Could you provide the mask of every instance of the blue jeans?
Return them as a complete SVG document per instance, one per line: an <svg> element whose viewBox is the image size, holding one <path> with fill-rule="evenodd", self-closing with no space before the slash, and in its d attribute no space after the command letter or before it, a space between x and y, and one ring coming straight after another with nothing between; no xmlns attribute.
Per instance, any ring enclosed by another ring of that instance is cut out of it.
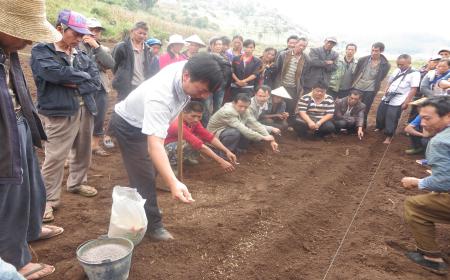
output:
<svg viewBox="0 0 450 280"><path fill-rule="evenodd" d="M225 91L222 87L221 89L220 89L216 92L208 97L208 98L204 100L203 105L204 107L202 121L203 126L206 127L209 121L209 118L222 107Z"/></svg>

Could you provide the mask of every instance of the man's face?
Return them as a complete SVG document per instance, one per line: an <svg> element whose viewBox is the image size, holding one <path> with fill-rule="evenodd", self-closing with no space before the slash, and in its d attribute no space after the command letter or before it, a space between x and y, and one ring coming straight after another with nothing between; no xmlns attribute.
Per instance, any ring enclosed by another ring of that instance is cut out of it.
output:
<svg viewBox="0 0 450 280"><path fill-rule="evenodd" d="M183 117L186 122L190 125L192 125L198 123L202 118L202 112L197 112L191 111L193 112L185 113L184 112Z"/></svg>
<svg viewBox="0 0 450 280"><path fill-rule="evenodd" d="M255 95L255 98L258 104L260 105L264 105L268 100L270 96L270 94L266 91L262 90L264 89L259 89Z"/></svg>
<svg viewBox="0 0 450 280"><path fill-rule="evenodd" d="M374 59L379 59L381 55L381 51L380 48L376 48L372 47L371 52L371 57Z"/></svg>
<svg viewBox="0 0 450 280"><path fill-rule="evenodd" d="M199 81L192 82L189 74L186 70L183 74L182 79L182 86L183 90L185 93L193 98L200 99L206 99L211 93L208 88L208 84L207 82Z"/></svg>
<svg viewBox="0 0 450 280"><path fill-rule="evenodd" d="M153 55L158 55L160 51L161 47L160 45L156 44L154 45L151 46L151 47Z"/></svg>
<svg viewBox="0 0 450 280"><path fill-rule="evenodd" d="M346 49L346 56L350 58L353 58L356 52L356 48L355 47L350 45L350 47L349 45Z"/></svg>
<svg viewBox="0 0 450 280"><path fill-rule="evenodd" d="M436 67L436 71L438 74L442 74L446 73L449 69L448 63L445 61L441 61L441 63L440 61Z"/></svg>
<svg viewBox="0 0 450 280"><path fill-rule="evenodd" d="M245 51L246 56L250 56L252 55L255 48L256 47L252 44L247 45L244 49L244 53Z"/></svg>
<svg viewBox="0 0 450 280"><path fill-rule="evenodd" d="M303 40L299 40L296 44L294 48L294 53L298 55L298 54L302 54L303 52L306 48L308 43L307 42Z"/></svg>
<svg viewBox="0 0 450 280"><path fill-rule="evenodd" d="M101 39L102 33L103 30L100 28L89 28L89 29L92 34L93 35L91 35L94 39L99 40Z"/></svg>
<svg viewBox="0 0 450 280"><path fill-rule="evenodd" d="M63 36L62 41L64 41L64 43L72 48L74 48L79 45L80 41L81 42L84 35L79 33L75 31L70 28L68 28L65 30L64 30L61 28L59 28L59 29Z"/></svg>
<svg viewBox="0 0 450 280"><path fill-rule="evenodd" d="M201 46L199 44L195 43L191 43L193 42L189 43L188 50L189 48L189 53L193 54L197 54L198 53Z"/></svg>
<svg viewBox="0 0 450 280"><path fill-rule="evenodd" d="M139 44L143 43L147 38L147 31L141 28L137 28L131 32L131 36L132 40Z"/></svg>
<svg viewBox="0 0 450 280"><path fill-rule="evenodd" d="M324 45L324 49L328 51L332 50L333 47L336 46L336 43L335 43L331 41L325 41Z"/></svg>
<svg viewBox="0 0 450 280"><path fill-rule="evenodd" d="M245 102L241 100L236 101L238 102L232 102L234 108L239 114L243 114L246 111L250 104L249 102Z"/></svg>
<svg viewBox="0 0 450 280"><path fill-rule="evenodd" d="M444 59L447 58L450 58L450 52L446 51L442 51L438 54Z"/></svg>
<svg viewBox="0 0 450 280"><path fill-rule="evenodd" d="M348 97L348 103L350 106L354 106L359 102L361 97L359 96L361 95L355 94L350 94Z"/></svg>
<svg viewBox="0 0 450 280"><path fill-rule="evenodd" d="M406 59L405 59L401 58L403 59L398 59L397 62L397 66L401 71L405 71L406 70L410 67L411 63L411 61Z"/></svg>
<svg viewBox="0 0 450 280"><path fill-rule="evenodd" d="M437 68L435 67L439 64L439 60L431 60L428 62L428 66L429 70L433 70Z"/></svg>
<svg viewBox="0 0 450 280"><path fill-rule="evenodd" d="M6 53L13 52L20 50L24 48L28 45L32 45L32 41L21 39L8 35L4 33L0 32L0 47L4 49Z"/></svg>
<svg viewBox="0 0 450 280"><path fill-rule="evenodd" d="M431 106L425 106L420 109L421 122L421 126L431 135L429 136L433 136L438 133L450 124L450 113L445 116L441 117L438 114L435 107Z"/></svg>
<svg viewBox="0 0 450 280"><path fill-rule="evenodd" d="M235 39L232 41L232 45L234 49L242 49L242 46L243 42L239 39L235 38L237 39Z"/></svg>
<svg viewBox="0 0 450 280"><path fill-rule="evenodd" d="M325 97L326 89L318 88L314 88L312 91L312 95L314 99L323 99Z"/></svg>
<svg viewBox="0 0 450 280"><path fill-rule="evenodd" d="M287 48L290 49L294 49L294 48L298 41L297 39L289 39L287 43Z"/></svg>
<svg viewBox="0 0 450 280"><path fill-rule="evenodd" d="M221 40L217 40L212 47L212 51L215 53L220 53L222 51L223 47L223 45Z"/></svg>

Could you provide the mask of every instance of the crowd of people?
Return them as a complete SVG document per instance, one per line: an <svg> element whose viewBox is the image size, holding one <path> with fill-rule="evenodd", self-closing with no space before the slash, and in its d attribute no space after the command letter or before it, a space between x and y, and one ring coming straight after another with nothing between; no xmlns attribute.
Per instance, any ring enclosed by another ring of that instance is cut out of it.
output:
<svg viewBox="0 0 450 280"><path fill-rule="evenodd" d="M237 159L257 142L266 142L275 153L280 149L277 141L285 131L292 131L297 137L315 139L344 133L353 134L362 141L367 127L367 118L377 92L385 93L376 111L376 130L385 133L385 144L391 143L403 111L410 110L406 133L411 137L412 147L406 154L419 154L427 150L426 159L419 162L431 167L431 175L424 179L405 177L402 182L406 189L418 188L433 191L427 194L408 198L405 205L406 221L410 224L419 250L406 253L411 260L437 273L447 273L448 269L434 240L434 223L450 222L450 141L450 96L450 50L443 49L418 71L411 67L411 55L403 54L396 59L397 67L383 84L391 66L384 54L385 45L379 41L372 45L370 54L356 59L357 44L346 44L344 57L334 50L338 42L335 37L327 37L321 46L307 50L309 39L295 35L288 37L286 49L266 48L260 57L255 54L256 41L237 35L230 40L227 36L212 37L207 44L195 34L185 39L177 33L169 37L166 53L160 53L163 43L157 38L148 38L149 28L145 22L136 22L126 37L111 50L101 43L102 25L96 18L86 18L78 12L67 10L59 12L55 28L47 22L44 0L22 1L1 1L0 38L0 127L1 131L0 174L0 279L39 279L54 272L54 266L31 262L29 243L63 234L63 227L42 224L52 222L60 205L65 169L68 168L67 191L84 197L95 197L98 189L87 184L92 155L106 158L111 153L108 149L118 145L131 187L135 187L144 199L148 225L147 235L155 241L165 241L175 238L164 226L157 200L155 176L160 176L175 199L189 204L194 201L186 185L177 178L177 165L181 160L192 165L198 164L200 153L211 159L227 172L233 172L239 163ZM37 91L36 108L31 97L19 60L18 51L33 43L30 64ZM111 84L117 95L111 120L105 122L108 100L112 98L108 70L115 74ZM45 148L44 160L41 169L34 148ZM183 129L182 148L178 143L179 123ZM183 159L177 158L179 148L183 150Z"/></svg>

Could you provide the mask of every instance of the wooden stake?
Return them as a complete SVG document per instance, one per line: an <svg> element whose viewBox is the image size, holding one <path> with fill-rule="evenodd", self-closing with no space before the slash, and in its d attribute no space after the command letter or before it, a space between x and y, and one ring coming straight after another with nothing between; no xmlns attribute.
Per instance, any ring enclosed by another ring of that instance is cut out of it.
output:
<svg viewBox="0 0 450 280"><path fill-rule="evenodd" d="M177 154L177 158L178 164L177 162L178 175L178 179L183 182L183 112L180 112L179 116L178 117L178 135Z"/></svg>

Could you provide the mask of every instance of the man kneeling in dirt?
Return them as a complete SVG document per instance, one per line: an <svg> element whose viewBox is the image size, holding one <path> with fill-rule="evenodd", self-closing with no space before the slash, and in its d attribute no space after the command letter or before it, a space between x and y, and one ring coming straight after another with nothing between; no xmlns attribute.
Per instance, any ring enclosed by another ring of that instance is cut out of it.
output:
<svg viewBox="0 0 450 280"><path fill-rule="evenodd" d="M268 141L274 151L278 151L278 145L273 136L270 135L265 127L254 118L248 108L250 106L251 100L245 93L239 93L234 98L233 102L227 103L212 116L207 127L209 131L213 132L226 147L233 152L242 153L246 151L250 141Z"/></svg>
<svg viewBox="0 0 450 280"><path fill-rule="evenodd" d="M348 96L341 99L337 99L335 103L335 109L333 121L334 124L338 133L343 129L347 130L347 132L354 133L354 131L361 140L364 135L363 128L366 107L364 103L362 103L362 92L358 90L353 89Z"/></svg>
<svg viewBox="0 0 450 280"><path fill-rule="evenodd" d="M428 99L420 105L420 116L422 117L421 126L434 137L429 142L426 153L426 158L432 170L432 175L422 179L411 177L404 177L402 180L403 187L407 189L417 189L429 191L429 193L410 197L405 200L405 218L410 227L417 244L417 251L409 252L406 253L407 257L424 268L438 274L447 274L448 270L448 266L444 261L439 248L435 241L435 223L450 223L450 109L450 96L441 96Z"/></svg>
<svg viewBox="0 0 450 280"><path fill-rule="evenodd" d="M203 111L203 103L196 101L192 101L184 108L183 121L183 160L188 163L193 164L198 164L198 157L200 152L216 161L227 173L235 170L234 164L236 164L236 156L227 148L213 134L203 127L200 121L202 119ZM165 148L172 168L175 173L177 162L178 117L171 124L168 130L168 134L165 140ZM221 156L215 153L211 148L204 144L205 141L215 148ZM225 160L225 156L229 161Z"/></svg>

